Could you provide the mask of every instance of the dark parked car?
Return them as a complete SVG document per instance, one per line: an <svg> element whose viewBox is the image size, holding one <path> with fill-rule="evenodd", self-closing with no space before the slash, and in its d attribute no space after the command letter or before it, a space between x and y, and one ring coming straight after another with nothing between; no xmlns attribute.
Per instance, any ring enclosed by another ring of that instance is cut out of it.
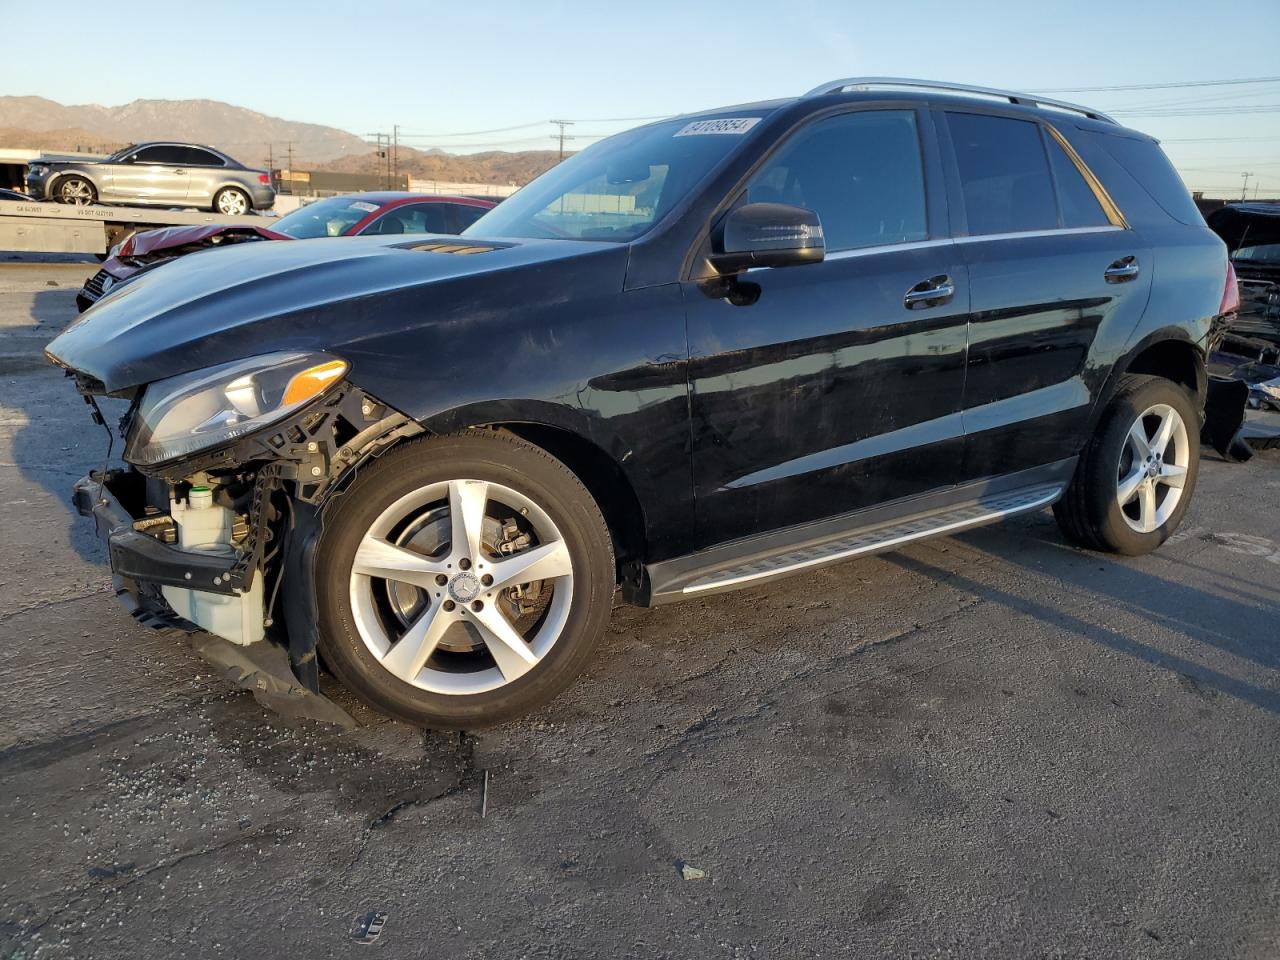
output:
<svg viewBox="0 0 1280 960"><path fill-rule="evenodd" d="M20 192L8 189L0 189L0 201L25 202L31 202L33 198Z"/></svg>
<svg viewBox="0 0 1280 960"><path fill-rule="evenodd" d="M29 164L26 185L31 197L76 205L87 205L100 202L210 209L224 215L237 216L272 207L276 196L269 171L249 168L212 147L172 142L151 142L129 146L101 160L39 159Z"/></svg>
<svg viewBox="0 0 1280 960"><path fill-rule="evenodd" d="M107 293L136 276L189 253L245 241L307 239L343 236L460 233L496 204L491 200L397 192L375 192L323 199L300 208L266 226L214 224L169 227L135 233L113 248L100 270L88 279L75 300L82 312Z"/></svg>
<svg viewBox="0 0 1280 960"><path fill-rule="evenodd" d="M1207 219L1209 226L1226 242L1239 283L1241 301L1238 314L1231 319L1226 332L1229 347L1247 356L1251 355L1271 364L1280 363L1280 203L1232 203L1210 213Z"/></svg>
<svg viewBox="0 0 1280 960"><path fill-rule="evenodd" d="M1226 253L1155 141L1094 111L1019 94L899 80L834 81L800 97L656 122L598 143L556 166L454 239L371 237L235 248L145 275L71 325L47 350L87 395L127 397L125 468L81 479L75 499L106 538L122 596L149 619L190 621L236 642L285 644L298 680L316 689L317 655L368 703L419 724L471 727L526 711L564 687L584 666L609 617L614 594L644 606L710 595L1052 506L1068 539L1094 549L1137 555L1161 545L1183 518L1197 480L1206 337L1228 294Z"/></svg>

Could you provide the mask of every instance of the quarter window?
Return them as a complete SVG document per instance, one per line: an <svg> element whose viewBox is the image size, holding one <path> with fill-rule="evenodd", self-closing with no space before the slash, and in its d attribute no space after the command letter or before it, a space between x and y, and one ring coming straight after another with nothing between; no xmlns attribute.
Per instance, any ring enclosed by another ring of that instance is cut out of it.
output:
<svg viewBox="0 0 1280 960"><path fill-rule="evenodd" d="M799 132L758 172L747 188L746 202L778 202L801 206L816 212L822 222L827 250L835 251L922 240L927 237L923 168L915 115L913 111L868 111L822 119Z"/></svg>
<svg viewBox="0 0 1280 960"><path fill-rule="evenodd" d="M182 158L181 162L186 165L197 166L219 167L224 166L222 159L208 151L193 147L179 148L179 154Z"/></svg>
<svg viewBox="0 0 1280 960"><path fill-rule="evenodd" d="M1074 163L1062 147L1053 137L1049 137L1047 143L1061 207L1063 227L1107 226L1110 222L1095 194Z"/></svg>
<svg viewBox="0 0 1280 960"><path fill-rule="evenodd" d="M986 235L1058 228L1058 213L1048 161L1038 125L1032 122L988 115L949 113L948 118L961 184L969 235Z"/></svg>

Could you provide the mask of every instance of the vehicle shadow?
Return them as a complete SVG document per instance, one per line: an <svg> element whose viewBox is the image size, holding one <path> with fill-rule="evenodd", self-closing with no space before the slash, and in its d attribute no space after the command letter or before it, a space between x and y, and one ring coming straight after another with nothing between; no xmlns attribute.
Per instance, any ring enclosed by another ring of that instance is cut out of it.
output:
<svg viewBox="0 0 1280 960"><path fill-rule="evenodd" d="M1126 561L1099 554L1085 554L1029 526L1013 538L998 528L976 531L955 538L971 549L1015 566L1044 570L1044 577L1058 580L1067 587L1101 598L1109 610L1145 620L1162 631L1171 631L1266 669L1280 671L1280 650L1273 642L1276 622L1280 622L1280 604L1273 598L1226 596L1167 579ZM1133 633L1081 618L1061 604L1039 600L902 553L884 558L906 571L927 576L1001 606L1018 615L1033 618L1133 658L1230 695L1275 714L1280 714L1280 682L1274 690L1243 680L1149 643ZM1074 557L1087 557L1088 563L1070 562Z"/></svg>
<svg viewBox="0 0 1280 960"><path fill-rule="evenodd" d="M72 483L91 470L100 470L105 463L118 464L123 442L115 436L108 461L108 432L91 421L92 414L66 376L42 355L46 345L77 317L71 284L32 293L26 316L5 324L0 331L0 412L7 423L16 427L5 449L0 449L0 461L15 467L22 479L49 494L68 522L66 541L81 560L97 565L106 564L106 554L93 532L91 523L78 516L70 501ZM113 430L125 406L122 401L106 401L101 408L107 423ZM46 519L52 523L58 516L51 514Z"/></svg>

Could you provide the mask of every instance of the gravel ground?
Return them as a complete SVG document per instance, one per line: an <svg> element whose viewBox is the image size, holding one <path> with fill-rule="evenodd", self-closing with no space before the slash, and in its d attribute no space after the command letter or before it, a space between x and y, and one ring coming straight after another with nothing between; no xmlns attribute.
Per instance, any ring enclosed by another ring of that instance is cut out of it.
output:
<svg viewBox="0 0 1280 960"><path fill-rule="evenodd" d="M426 958L971 957L1273 958L1280 954L1280 750L1280 452L1229 466L1208 451L1194 505L1176 539L1153 556L1127 561L1066 547L1048 512L748 591L650 611L619 607L591 673L538 716L472 735L425 733L372 716L330 684L327 691L363 723L352 732L278 718L213 676L181 640L136 626L111 596L103 551L67 502L71 481L104 460L105 435L39 349L74 314L73 293L94 264L0 264L0 911L0 957L345 957L365 955L352 936L371 911L387 914L375 947L389 956Z"/></svg>

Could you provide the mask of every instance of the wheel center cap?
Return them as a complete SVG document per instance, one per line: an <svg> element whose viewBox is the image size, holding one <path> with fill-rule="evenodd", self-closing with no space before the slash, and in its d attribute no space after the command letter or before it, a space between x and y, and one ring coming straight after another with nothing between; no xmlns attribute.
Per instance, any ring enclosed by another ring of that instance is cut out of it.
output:
<svg viewBox="0 0 1280 960"><path fill-rule="evenodd" d="M448 591L452 599L461 603L469 603L475 599L481 591L481 583L475 575L469 572L461 572L449 582Z"/></svg>

